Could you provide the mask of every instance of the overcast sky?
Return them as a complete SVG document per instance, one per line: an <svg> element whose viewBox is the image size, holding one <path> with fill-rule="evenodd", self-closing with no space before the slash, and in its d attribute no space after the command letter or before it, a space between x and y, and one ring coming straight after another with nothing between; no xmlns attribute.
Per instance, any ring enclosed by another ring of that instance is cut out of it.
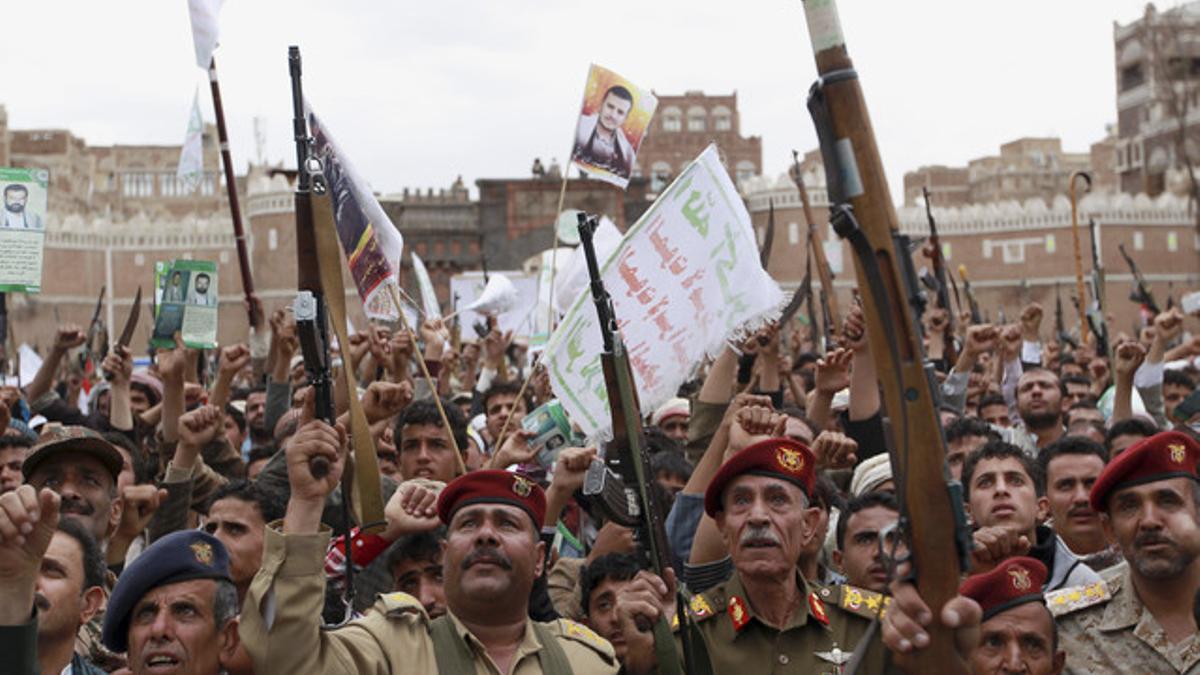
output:
<svg viewBox="0 0 1200 675"><path fill-rule="evenodd" d="M301 45L306 95L376 191L448 186L460 173L471 187L477 177L525 177L534 157L566 159L589 63L596 62L664 95L697 89L716 94L738 92L742 134L763 136L765 171L773 176L787 167L792 147L805 150L817 145L803 99L816 73L800 0L610 0L399 1L227 0L221 14L221 44L216 53L237 172L256 156L253 118L266 120L266 160L295 164L286 51L289 44ZM907 0L841 0L842 26L864 88L895 201L902 200L902 173L927 164L960 165L1020 136L1061 136L1068 151L1086 151L1116 119L1112 22L1128 23L1142 15L1145 0ZM123 0L118 3L73 0L22 3L7 15L0 53L6 76L0 103L7 106L10 128L66 128L93 144L180 144L194 90L207 82L195 64L186 0ZM206 85L200 99L204 117L214 119Z"/></svg>

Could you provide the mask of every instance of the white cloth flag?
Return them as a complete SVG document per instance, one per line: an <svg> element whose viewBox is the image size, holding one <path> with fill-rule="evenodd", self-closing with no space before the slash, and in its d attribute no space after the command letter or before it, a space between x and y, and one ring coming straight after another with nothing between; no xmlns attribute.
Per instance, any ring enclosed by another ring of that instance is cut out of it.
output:
<svg viewBox="0 0 1200 675"><path fill-rule="evenodd" d="M429 319L439 319L442 315L436 293L426 267L417 253L414 250L411 254L413 268L421 297L425 316Z"/></svg>
<svg viewBox="0 0 1200 675"><path fill-rule="evenodd" d="M212 54L218 44L219 34L217 17L224 0L188 0L189 10L197 66L208 71L212 58Z"/></svg>
<svg viewBox="0 0 1200 675"><path fill-rule="evenodd" d="M181 149L176 175L178 180L184 187L186 193L192 192L203 178L203 148L202 144L203 122L198 103L198 90L194 95L185 139Z"/></svg>
<svg viewBox="0 0 1200 675"><path fill-rule="evenodd" d="M601 275L612 302L630 360L644 415L671 397L702 358L717 354L732 335L757 328L778 315L784 295L762 267L749 215L719 158L716 146L711 144L674 182L626 234L619 246L601 265ZM611 421L600 357L602 342L595 306L589 292L578 297L550 339L546 357L553 390L570 416L590 437L608 438L611 432Z"/></svg>

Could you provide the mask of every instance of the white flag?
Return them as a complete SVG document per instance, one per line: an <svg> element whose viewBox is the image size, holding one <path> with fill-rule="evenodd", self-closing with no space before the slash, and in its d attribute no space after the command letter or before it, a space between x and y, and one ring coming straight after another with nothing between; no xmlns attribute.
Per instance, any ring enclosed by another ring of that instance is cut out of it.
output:
<svg viewBox="0 0 1200 675"><path fill-rule="evenodd" d="M414 273L416 278L422 301L424 313L428 319L436 319L442 316L435 290L427 270L421 259L414 250L411 255Z"/></svg>
<svg viewBox="0 0 1200 675"><path fill-rule="evenodd" d="M781 289L763 269L749 215L713 145L709 146L672 184L627 233L612 255L599 260L601 277L610 296L632 368L643 414L671 398L701 358L717 354L732 335L755 329L778 315L783 299ZM546 361L553 390L571 417L589 436L609 437L611 419L600 357L602 343L595 305L589 292L578 296L546 346Z"/></svg>
<svg viewBox="0 0 1200 675"><path fill-rule="evenodd" d="M208 70L212 59L212 54L218 43L218 22L217 17L224 0L188 0L190 17L197 65L204 70Z"/></svg>
<svg viewBox="0 0 1200 675"><path fill-rule="evenodd" d="M192 192L204 177L203 162L203 146L202 142L203 122L198 103L198 90L194 95L185 139L181 149L176 175L178 180L184 187L185 194Z"/></svg>

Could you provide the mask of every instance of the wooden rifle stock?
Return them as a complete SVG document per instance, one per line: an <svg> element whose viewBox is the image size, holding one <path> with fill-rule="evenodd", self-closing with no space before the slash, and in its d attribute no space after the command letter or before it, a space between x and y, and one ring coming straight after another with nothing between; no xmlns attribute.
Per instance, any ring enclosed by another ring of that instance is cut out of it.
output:
<svg viewBox="0 0 1200 675"><path fill-rule="evenodd" d="M827 335L832 335L835 339L840 337L841 325L839 306L833 284L833 277L819 234L817 224L813 216L809 196L803 178L797 152L793 150L793 164L791 176L798 189L808 230L808 245L813 257L823 293L822 302L822 313L827 322L824 330ZM831 348L827 341L826 349ZM810 313L810 319L815 320Z"/></svg>
<svg viewBox="0 0 1200 675"><path fill-rule="evenodd" d="M898 235L898 224L858 76L848 55L834 0L805 0L805 12L820 77L810 92L808 105L814 119L829 182L832 224L839 235L849 240L854 249L870 348L880 380L895 442L893 461L901 504L901 526L907 536L916 585L935 618L929 626L930 646L898 659L909 672L966 673L966 665L956 648L953 630L940 623L941 608L956 595L968 543L962 511L961 486L950 482L945 463L945 448L935 398L935 379L926 364L914 314L920 296L906 237Z"/></svg>

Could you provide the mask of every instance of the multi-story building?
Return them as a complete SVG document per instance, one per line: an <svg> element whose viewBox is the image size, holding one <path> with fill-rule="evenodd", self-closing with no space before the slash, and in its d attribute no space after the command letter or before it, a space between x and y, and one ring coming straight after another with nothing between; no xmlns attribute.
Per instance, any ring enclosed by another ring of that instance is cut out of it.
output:
<svg viewBox="0 0 1200 675"><path fill-rule="evenodd" d="M387 194L379 197L381 205L395 226L403 233L406 249L416 253L425 265L444 307L450 302L449 281L451 277L465 270L479 268L482 239L479 234L478 204L472 200L460 175L448 189L405 189L399 193ZM411 264L409 256L404 256L401 275L408 277L406 285L413 286L416 280L407 274Z"/></svg>
<svg viewBox="0 0 1200 675"><path fill-rule="evenodd" d="M681 96L658 95L658 107L648 133L638 153L634 174L649 178L648 192L653 196L658 193L711 143L716 142L720 150L723 163L736 183L762 174L762 141L760 136L742 136L736 91L730 95L707 95L700 91L689 91Z"/></svg>
<svg viewBox="0 0 1200 675"><path fill-rule="evenodd" d="M1115 73L1117 85L1117 139L1115 149L1116 170L1122 191L1133 194L1143 192L1153 196L1170 189L1178 192L1187 190L1185 163L1200 164L1200 2L1190 2L1161 12L1149 2L1141 18L1123 26L1114 21Z"/></svg>

